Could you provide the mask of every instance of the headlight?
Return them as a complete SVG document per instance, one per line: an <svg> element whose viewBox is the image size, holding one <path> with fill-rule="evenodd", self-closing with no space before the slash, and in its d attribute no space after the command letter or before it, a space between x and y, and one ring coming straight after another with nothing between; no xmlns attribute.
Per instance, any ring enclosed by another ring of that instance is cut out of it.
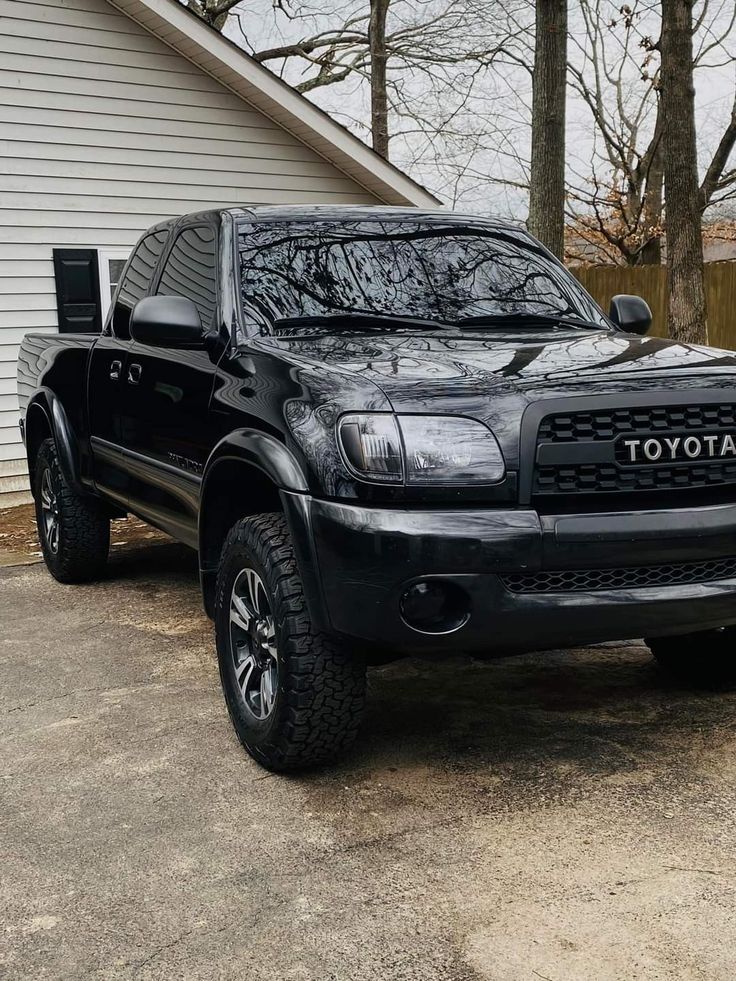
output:
<svg viewBox="0 0 736 981"><path fill-rule="evenodd" d="M338 431L340 444L344 455L351 468L361 476L374 480L397 483L403 481L403 467L401 443L395 419L392 414L369 414L344 416L340 421Z"/></svg>
<svg viewBox="0 0 736 981"><path fill-rule="evenodd" d="M446 416L433 417L400 415L398 419L405 451L406 481L411 484L448 483L495 483L503 478L505 471L504 460L495 437L483 424L475 420L460 417Z"/></svg>
<svg viewBox="0 0 736 981"><path fill-rule="evenodd" d="M347 463L357 475L369 480L414 485L453 484L495 484L505 476L505 465L498 443L488 428L479 421L455 416L393 415L389 413L346 414L340 421L338 429L340 446Z"/></svg>

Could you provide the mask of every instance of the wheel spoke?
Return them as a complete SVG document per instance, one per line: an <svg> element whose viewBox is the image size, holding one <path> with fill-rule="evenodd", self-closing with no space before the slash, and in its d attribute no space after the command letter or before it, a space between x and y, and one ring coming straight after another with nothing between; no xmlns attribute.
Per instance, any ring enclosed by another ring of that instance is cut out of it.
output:
<svg viewBox="0 0 736 981"><path fill-rule="evenodd" d="M245 572L251 609L257 614L261 614L261 609L259 599L259 586L262 590L261 580L253 569L246 569Z"/></svg>
<svg viewBox="0 0 736 981"><path fill-rule="evenodd" d="M264 640L264 645L269 655L276 660L277 654L276 637L275 624L272 617L267 617L267 629Z"/></svg>
<svg viewBox="0 0 736 981"><path fill-rule="evenodd" d="M272 666L264 671L261 677L260 689L262 714L264 717L268 715L272 709L275 696L273 670Z"/></svg>
<svg viewBox="0 0 736 981"><path fill-rule="evenodd" d="M245 631L249 629L252 614L242 597L233 593L231 602L230 617L231 623Z"/></svg>
<svg viewBox="0 0 736 981"><path fill-rule="evenodd" d="M236 679L239 687L244 698L247 698L248 687L254 669L256 665L255 658L249 654L240 664L236 666Z"/></svg>

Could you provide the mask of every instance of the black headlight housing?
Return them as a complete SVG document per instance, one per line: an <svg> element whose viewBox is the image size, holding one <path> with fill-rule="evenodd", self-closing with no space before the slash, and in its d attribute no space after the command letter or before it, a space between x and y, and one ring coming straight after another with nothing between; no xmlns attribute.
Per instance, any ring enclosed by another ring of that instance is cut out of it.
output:
<svg viewBox="0 0 736 981"><path fill-rule="evenodd" d="M419 487L446 486L493 485L503 480L506 473L502 452L492 432L478 420L460 416L380 413L350 413L342 416L338 422L338 444L348 469L361 480L387 484Z"/></svg>

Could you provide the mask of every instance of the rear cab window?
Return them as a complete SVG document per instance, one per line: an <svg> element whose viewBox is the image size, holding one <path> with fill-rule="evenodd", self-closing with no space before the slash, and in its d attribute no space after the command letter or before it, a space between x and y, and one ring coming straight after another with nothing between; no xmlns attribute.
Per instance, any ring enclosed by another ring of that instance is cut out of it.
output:
<svg viewBox="0 0 736 981"><path fill-rule="evenodd" d="M149 293L153 274L169 235L169 229L163 228L146 235L138 244L127 266L116 296L111 321L112 331L117 338L130 339L129 324L131 311L137 302Z"/></svg>

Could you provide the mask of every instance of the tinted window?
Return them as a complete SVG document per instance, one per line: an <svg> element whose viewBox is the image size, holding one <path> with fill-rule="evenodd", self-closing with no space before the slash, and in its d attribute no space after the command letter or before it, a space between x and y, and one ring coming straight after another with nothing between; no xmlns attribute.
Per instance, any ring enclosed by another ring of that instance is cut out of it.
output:
<svg viewBox="0 0 736 981"><path fill-rule="evenodd" d="M190 298L198 308L202 324L206 328L211 327L214 319L216 304L216 246L214 230L209 227L202 226L185 230L178 236L164 265L157 292L161 294L182 296Z"/></svg>
<svg viewBox="0 0 736 981"><path fill-rule="evenodd" d="M131 311L135 304L149 292L154 269L161 254L168 236L168 230L163 229L146 236L142 239L132 256L116 299L112 322L115 335L121 338L129 338L129 323Z"/></svg>
<svg viewBox="0 0 736 981"><path fill-rule="evenodd" d="M565 315L606 325L600 311L574 278L548 257L539 245L523 231L454 222L365 221L359 222L262 223L243 228L239 240L240 268L243 305L258 321L352 313L401 315L453 323L465 317L519 313Z"/></svg>

